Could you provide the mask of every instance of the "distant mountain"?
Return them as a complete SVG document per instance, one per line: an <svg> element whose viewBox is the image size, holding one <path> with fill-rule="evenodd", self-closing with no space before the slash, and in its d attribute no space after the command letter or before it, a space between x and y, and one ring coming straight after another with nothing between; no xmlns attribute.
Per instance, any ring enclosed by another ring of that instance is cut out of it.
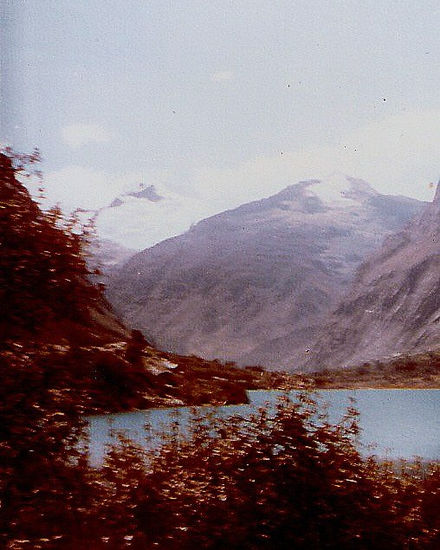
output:
<svg viewBox="0 0 440 550"><path fill-rule="evenodd" d="M214 212L210 206L202 202L170 191L165 188L158 189L155 185L146 186L140 183L135 189L117 196L106 206L97 210L84 212L85 216L93 218L99 239L108 243L112 242L121 247L129 249L140 250L153 245L163 240L179 234L187 230L194 223L210 215Z"/></svg>
<svg viewBox="0 0 440 550"><path fill-rule="evenodd" d="M347 366L366 361L388 358L409 352L418 352L440 349L440 188L438 187L434 200L403 230L385 240L381 249L371 256L361 265L352 290L329 318L326 329L320 336L308 364L311 369L333 366Z"/></svg>
<svg viewBox="0 0 440 550"><path fill-rule="evenodd" d="M410 198L381 195L364 181L336 174L327 180L308 180L288 187L275 195L205 219L183 234L136 254L111 280L108 295L115 308L130 326L140 329L161 347L180 353L201 355L205 357L294 369L304 362L319 327L320 320L334 308L351 282L355 269L381 242L385 236L403 227L424 205Z"/></svg>

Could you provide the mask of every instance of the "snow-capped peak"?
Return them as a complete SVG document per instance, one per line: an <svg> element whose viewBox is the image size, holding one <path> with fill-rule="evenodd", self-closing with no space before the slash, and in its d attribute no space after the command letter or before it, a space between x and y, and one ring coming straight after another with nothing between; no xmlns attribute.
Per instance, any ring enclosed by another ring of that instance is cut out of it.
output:
<svg viewBox="0 0 440 550"><path fill-rule="evenodd" d="M311 180L306 186L306 191L309 196L313 196L319 199L325 206L332 207L341 207L354 205L363 199L367 196L372 196L378 194L366 182L339 173L335 173L322 180Z"/></svg>
<svg viewBox="0 0 440 550"><path fill-rule="evenodd" d="M129 248L139 250L152 246L161 241L179 234L189 229L191 225L214 213L212 207L198 200L183 196L169 190L162 186L140 184L135 188L120 194L106 207L100 209L95 216L95 226L99 236Z"/></svg>
<svg viewBox="0 0 440 550"><path fill-rule="evenodd" d="M120 205L127 200L127 198L141 199L145 199L151 202L158 202L164 198L158 191L156 185L149 185L147 186L141 182L136 188L125 192L121 194L114 200L112 204L114 206ZM119 204L113 204L113 203L117 202Z"/></svg>

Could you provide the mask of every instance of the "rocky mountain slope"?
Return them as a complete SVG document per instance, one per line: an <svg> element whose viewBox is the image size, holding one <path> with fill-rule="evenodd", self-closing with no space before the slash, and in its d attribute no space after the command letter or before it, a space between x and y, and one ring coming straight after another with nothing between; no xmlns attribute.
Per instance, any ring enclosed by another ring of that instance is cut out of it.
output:
<svg viewBox="0 0 440 550"><path fill-rule="evenodd" d="M421 209L422 203L407 198L381 195L363 181L336 174L327 181L309 180L290 186L276 195L203 220L183 235L165 241L132 257L111 281L108 296L128 325L140 329L162 348L182 353L237 361L243 363L294 369L305 361L321 319L334 308L351 281L355 270L368 254L380 244L385 235L402 228Z"/></svg>
<svg viewBox="0 0 440 550"><path fill-rule="evenodd" d="M328 320L326 331L321 334L310 358L308 365L311 369L333 366L345 366L395 356L404 352L421 352L440 348L440 188L438 188L434 199L408 227L387 239L381 248L361 265L352 290Z"/></svg>

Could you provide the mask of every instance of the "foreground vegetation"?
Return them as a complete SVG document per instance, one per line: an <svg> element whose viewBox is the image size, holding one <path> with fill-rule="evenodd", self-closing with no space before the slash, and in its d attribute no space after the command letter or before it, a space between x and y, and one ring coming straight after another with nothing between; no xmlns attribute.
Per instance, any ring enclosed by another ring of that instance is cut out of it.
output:
<svg viewBox="0 0 440 550"><path fill-rule="evenodd" d="M440 521L437 513L440 505L440 467L414 463L398 466L361 456L357 444L358 431L355 410L348 411L346 418L337 426L330 425L324 415L320 416L315 402L305 394L299 404L281 403L274 417L261 409L250 421L239 418L218 422L194 418L189 439L183 441L171 433L157 453L149 453L132 447L126 442L122 450L111 452L105 466L95 474L112 482L102 492L100 511L122 531L103 534L117 549L127 537L135 548L179 548L285 549L372 549L438 548L440 541Z"/></svg>
<svg viewBox="0 0 440 550"><path fill-rule="evenodd" d="M333 427L318 413L314 401L305 396L300 404L281 404L275 415L260 410L250 421L236 418L218 422L194 418L187 438L183 439L172 428L155 451L146 451L121 439L121 446L111 449L104 464L98 469L89 468L86 458L76 451L60 411L40 413L39 422L28 427L26 440L21 446L14 440L15 459L13 476L3 470L2 502L4 506L0 533L5 548L90 549L194 549L348 549L438 549L440 542L440 466L417 463L398 465L362 457L358 450L356 414L350 410L342 423Z"/></svg>

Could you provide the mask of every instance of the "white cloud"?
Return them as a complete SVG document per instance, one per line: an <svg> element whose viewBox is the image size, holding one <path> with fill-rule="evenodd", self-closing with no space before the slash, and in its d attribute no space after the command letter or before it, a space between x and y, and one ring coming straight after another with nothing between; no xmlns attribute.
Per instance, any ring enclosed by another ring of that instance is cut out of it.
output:
<svg viewBox="0 0 440 550"><path fill-rule="evenodd" d="M231 71L219 71L212 74L211 75L211 80L214 82L224 82L229 81L233 79L233 72Z"/></svg>
<svg viewBox="0 0 440 550"><path fill-rule="evenodd" d="M201 199L213 201L225 208L230 208L239 204L273 194L285 187L304 179L323 178L335 171L365 179L379 191L386 194L402 194L430 201L433 192L429 185L431 181L437 182L439 176L440 110L422 112L407 112L361 127L336 143L311 148L279 151L272 155L257 157L237 166L223 169L206 166L196 169L194 189Z"/></svg>
<svg viewBox="0 0 440 550"><path fill-rule="evenodd" d="M44 208L58 203L66 214L77 208L90 209L98 209L109 205L113 199L122 193L132 190L137 189L139 184L154 185L159 189L167 180L169 175L166 171L152 170L147 173L135 172L128 172L120 174L113 174L87 167L76 165L72 165L61 169L44 174L43 184L44 192L46 198L43 203ZM39 181L25 181L26 185L36 197Z"/></svg>
<svg viewBox="0 0 440 550"><path fill-rule="evenodd" d="M310 148L276 151L273 155L259 156L238 165L222 169L212 166L200 166L193 169L190 188L185 187L185 195L199 200L208 206L211 213L234 207L247 202L269 196L292 184L304 179L323 178L334 172L340 172L364 179L382 193L407 195L430 201L434 190L429 186L430 182L437 182L439 176L440 110L421 112L407 112L369 124L358 129L334 143ZM164 185L181 193L182 185L180 174L165 170L136 173L113 174L80 166L70 166L45 175L44 182L49 205L58 201L66 212L78 207L96 209L107 205L120 193L134 188L141 182L155 185L159 188Z"/></svg>
<svg viewBox="0 0 440 550"><path fill-rule="evenodd" d="M94 124L77 123L66 126L62 129L62 135L65 143L75 150L90 143L106 143L110 141L111 137L110 133L106 129Z"/></svg>
<svg viewBox="0 0 440 550"><path fill-rule="evenodd" d="M76 208L96 209L102 206L114 196L115 186L109 175L102 171L97 171L92 169L74 165L52 172L45 174L43 184L47 198L47 204L59 203L65 212L69 212Z"/></svg>

